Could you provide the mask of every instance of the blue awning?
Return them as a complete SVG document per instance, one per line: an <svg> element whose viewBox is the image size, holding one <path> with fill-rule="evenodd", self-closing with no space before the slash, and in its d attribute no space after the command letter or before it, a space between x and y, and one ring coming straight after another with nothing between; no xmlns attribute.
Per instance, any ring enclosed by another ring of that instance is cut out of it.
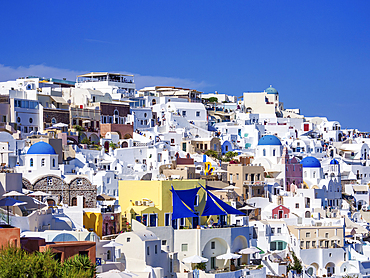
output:
<svg viewBox="0 0 370 278"><path fill-rule="evenodd" d="M202 216L219 215L226 215L226 212L221 209L214 201L210 195L208 195L206 204L202 214Z"/></svg>
<svg viewBox="0 0 370 278"><path fill-rule="evenodd" d="M195 217L199 217L191 211L183 202L178 195L176 191L175 191L172 186L171 193L172 191L172 201L173 209L172 220L179 219L177 218Z"/></svg>
<svg viewBox="0 0 370 278"><path fill-rule="evenodd" d="M218 188L206 185L206 189L209 190L223 190L223 188Z"/></svg>
<svg viewBox="0 0 370 278"><path fill-rule="evenodd" d="M203 187L206 191L213 199L222 209L226 211L227 214L243 215L247 215L246 214L238 210L227 204L214 195L209 191L206 189L200 184L199 185Z"/></svg>
<svg viewBox="0 0 370 278"><path fill-rule="evenodd" d="M199 191L200 187L198 187L196 188L184 190L175 190L180 199L192 210L194 211L194 205L197 193Z"/></svg>
<svg viewBox="0 0 370 278"><path fill-rule="evenodd" d="M247 215L246 214L238 210L227 204L214 195L208 191L208 193L218 204L220 206L225 210L227 214L243 215Z"/></svg>

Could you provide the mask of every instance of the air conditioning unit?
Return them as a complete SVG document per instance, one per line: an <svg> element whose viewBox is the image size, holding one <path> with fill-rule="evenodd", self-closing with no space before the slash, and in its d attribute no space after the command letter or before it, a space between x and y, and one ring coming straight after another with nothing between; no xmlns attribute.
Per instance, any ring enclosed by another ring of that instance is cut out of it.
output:
<svg viewBox="0 0 370 278"><path fill-rule="evenodd" d="M142 204L142 202L140 201L135 201L135 206L141 206Z"/></svg>

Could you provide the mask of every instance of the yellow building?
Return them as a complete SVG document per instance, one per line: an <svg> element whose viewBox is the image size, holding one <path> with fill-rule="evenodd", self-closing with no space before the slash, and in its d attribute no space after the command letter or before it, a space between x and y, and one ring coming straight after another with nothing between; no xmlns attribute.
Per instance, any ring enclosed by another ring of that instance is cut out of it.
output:
<svg viewBox="0 0 370 278"><path fill-rule="evenodd" d="M92 229L101 239L102 237L102 230L103 218L101 213L91 212L84 212L83 219L83 223L85 228L89 230L90 229Z"/></svg>
<svg viewBox="0 0 370 278"><path fill-rule="evenodd" d="M122 217L126 217L128 222L134 219L148 226L165 226L186 227L195 228L199 225L204 225L213 220L213 222L217 222L217 216L207 217L194 217L182 218L172 224L171 216L173 211L172 208L172 197L171 186L173 186L175 190L183 190L197 188L200 184L205 187L205 180L175 180L153 181L129 181L121 180L119 183L119 202L122 212ZM205 190L201 188L198 192L196 197L194 209L197 214L200 216L206 203L206 194Z"/></svg>

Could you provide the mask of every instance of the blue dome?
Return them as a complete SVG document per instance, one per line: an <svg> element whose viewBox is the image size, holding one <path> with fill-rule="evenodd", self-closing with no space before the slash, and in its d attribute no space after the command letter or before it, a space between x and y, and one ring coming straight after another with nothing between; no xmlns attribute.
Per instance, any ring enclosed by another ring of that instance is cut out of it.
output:
<svg viewBox="0 0 370 278"><path fill-rule="evenodd" d="M330 162L331 165L335 164L339 164L339 163L336 159L332 159Z"/></svg>
<svg viewBox="0 0 370 278"><path fill-rule="evenodd" d="M280 139L273 135L267 135L263 137L258 141L258 145L282 145Z"/></svg>
<svg viewBox="0 0 370 278"><path fill-rule="evenodd" d="M269 85L271 86L264 91L267 92L269 94L278 94L278 92L274 87L273 89L272 85Z"/></svg>
<svg viewBox="0 0 370 278"><path fill-rule="evenodd" d="M321 164L319 160L317 158L309 156L310 157L304 157L306 158L302 159L300 163L301 163L303 168L321 168Z"/></svg>
<svg viewBox="0 0 370 278"><path fill-rule="evenodd" d="M56 153L53 147L49 144L45 142L41 141L34 144L28 149L27 154L48 154L55 155Z"/></svg>

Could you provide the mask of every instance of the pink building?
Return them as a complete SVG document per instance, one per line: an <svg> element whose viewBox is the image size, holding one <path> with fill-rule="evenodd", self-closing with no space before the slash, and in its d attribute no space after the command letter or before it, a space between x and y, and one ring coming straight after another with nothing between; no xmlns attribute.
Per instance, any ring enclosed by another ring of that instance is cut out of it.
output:
<svg viewBox="0 0 370 278"><path fill-rule="evenodd" d="M303 176L302 165L298 162L296 158L289 159L288 151L286 147L284 147L281 163L286 165L285 166L285 189L286 191L290 191L294 189L295 188L291 188L291 184L295 184L297 189L298 188L302 188L303 180Z"/></svg>

